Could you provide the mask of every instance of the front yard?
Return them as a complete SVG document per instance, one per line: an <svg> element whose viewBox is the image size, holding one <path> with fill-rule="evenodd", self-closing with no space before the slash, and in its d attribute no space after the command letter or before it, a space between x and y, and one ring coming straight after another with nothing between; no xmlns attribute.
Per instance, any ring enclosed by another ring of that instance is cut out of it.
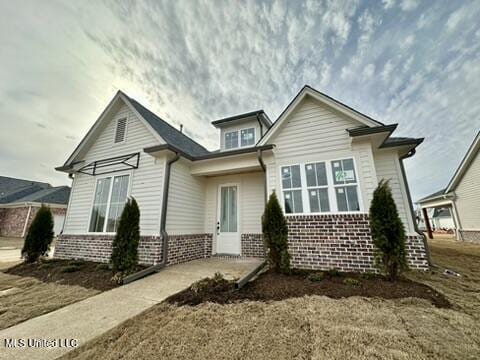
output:
<svg viewBox="0 0 480 360"><path fill-rule="evenodd" d="M334 299L330 297L314 295L287 298L283 300L244 301L224 304L208 302L194 306L177 304L173 298L152 308L72 352L65 355L64 359L81 359L100 358L104 359L169 358L173 359L218 358L254 359L265 358L290 359L324 358L329 359L411 358L477 359L480 355L480 246L435 239L431 244L432 259L439 267L428 273L409 273L410 278L428 285L445 296L451 304L446 307L435 305L433 299L410 297L399 299L386 299L345 295L350 297ZM445 268L460 272L461 277L442 275Z"/></svg>
<svg viewBox="0 0 480 360"><path fill-rule="evenodd" d="M26 264L22 263L0 272L0 330L32 318L55 310L117 286L111 279L112 275L111 271L103 264L79 261L59 260L45 260L41 263Z"/></svg>

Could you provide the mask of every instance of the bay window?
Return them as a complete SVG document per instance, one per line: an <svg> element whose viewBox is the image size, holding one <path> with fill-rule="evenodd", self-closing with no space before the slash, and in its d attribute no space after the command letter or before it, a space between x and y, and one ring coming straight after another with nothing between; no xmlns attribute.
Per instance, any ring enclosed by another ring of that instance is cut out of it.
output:
<svg viewBox="0 0 480 360"><path fill-rule="evenodd" d="M351 212L360 211L360 205L358 197L358 181L353 159L349 158L337 160L316 162L310 162L303 164L297 164L281 167L282 191L285 214L317 213L334 212Z"/></svg>
<svg viewBox="0 0 480 360"><path fill-rule="evenodd" d="M97 180L93 203L89 228L89 232L116 232L119 220L127 199L129 175L120 175L118 176L114 176L102 178Z"/></svg>

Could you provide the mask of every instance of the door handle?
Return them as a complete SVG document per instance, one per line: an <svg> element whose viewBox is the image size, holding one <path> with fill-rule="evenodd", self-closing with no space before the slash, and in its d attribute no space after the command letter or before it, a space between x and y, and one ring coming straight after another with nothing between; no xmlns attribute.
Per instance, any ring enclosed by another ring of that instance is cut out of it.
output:
<svg viewBox="0 0 480 360"><path fill-rule="evenodd" d="M217 227L216 225L217 235L219 235L220 231L220 223L221 222L217 221Z"/></svg>

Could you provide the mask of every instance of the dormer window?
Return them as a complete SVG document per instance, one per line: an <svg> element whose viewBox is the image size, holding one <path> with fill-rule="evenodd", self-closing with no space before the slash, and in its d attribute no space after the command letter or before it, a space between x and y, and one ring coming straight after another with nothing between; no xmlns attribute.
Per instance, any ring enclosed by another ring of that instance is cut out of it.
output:
<svg viewBox="0 0 480 360"><path fill-rule="evenodd" d="M248 128L244 129L238 130L233 131L225 132L224 137L225 135L225 150L232 149L236 149L234 148L253 146L255 143L255 128Z"/></svg>
<svg viewBox="0 0 480 360"><path fill-rule="evenodd" d="M127 122L127 118L122 118L118 120L117 119L115 135L114 139L114 143L120 143L124 141L125 139Z"/></svg>
<svg viewBox="0 0 480 360"><path fill-rule="evenodd" d="M226 132L225 135L225 148L228 149L233 149L238 147L238 131L234 131L230 132Z"/></svg>
<svg viewBox="0 0 480 360"><path fill-rule="evenodd" d="M255 129L253 128L247 128L249 129L245 129L241 130L241 147L250 146L254 145L255 143Z"/></svg>

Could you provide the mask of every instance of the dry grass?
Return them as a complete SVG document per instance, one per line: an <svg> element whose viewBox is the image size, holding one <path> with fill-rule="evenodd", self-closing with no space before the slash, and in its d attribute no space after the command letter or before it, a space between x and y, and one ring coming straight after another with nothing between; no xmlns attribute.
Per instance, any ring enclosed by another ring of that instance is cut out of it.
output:
<svg viewBox="0 0 480 360"><path fill-rule="evenodd" d="M148 359L152 358L173 359L313 359L476 359L480 357L480 331L478 305L478 284L480 280L480 246L432 242L432 254L437 265L451 268L465 275L460 279L445 277L438 271L431 273L413 276L443 292L457 305L454 309L439 309L422 300L415 299L393 300L370 299L357 297L339 300L315 296L266 303L254 302L227 305L205 304L195 307L159 304L82 347L66 355L66 359L88 359L92 358L113 359Z"/></svg>
<svg viewBox="0 0 480 360"><path fill-rule="evenodd" d="M99 293L98 290L87 289L77 286L69 286L52 283L44 283L31 277L21 277L0 272L0 329L6 328L26 320L52 311L67 305ZM5 294L4 290L12 289Z"/></svg>

